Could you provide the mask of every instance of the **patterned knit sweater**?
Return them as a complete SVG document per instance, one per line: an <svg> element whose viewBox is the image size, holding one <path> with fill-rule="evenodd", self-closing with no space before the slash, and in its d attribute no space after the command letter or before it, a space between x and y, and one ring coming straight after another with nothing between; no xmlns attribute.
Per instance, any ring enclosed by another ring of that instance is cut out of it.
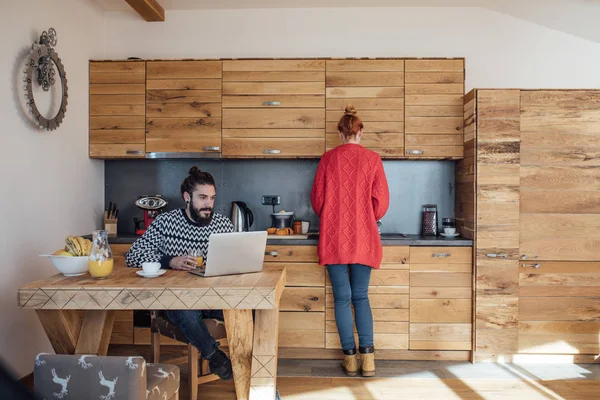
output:
<svg viewBox="0 0 600 400"><path fill-rule="evenodd" d="M312 207L320 219L320 233L318 251L320 265L335 264L361 264L379 268L382 260L382 246L376 222L385 215L389 206L389 190L381 159L378 154L357 144L343 144L325 153L320 161L313 185L311 196Z"/></svg>
<svg viewBox="0 0 600 400"><path fill-rule="evenodd" d="M210 224L206 226L200 226L190 219L182 208L159 215L140 238L136 240L128 252L125 260L128 267L141 267L142 262L161 262L162 268L169 268L170 260L175 257L187 255L193 250L200 250L206 258L209 236L214 233L224 233L233 232L234 227L228 217L215 213Z"/></svg>

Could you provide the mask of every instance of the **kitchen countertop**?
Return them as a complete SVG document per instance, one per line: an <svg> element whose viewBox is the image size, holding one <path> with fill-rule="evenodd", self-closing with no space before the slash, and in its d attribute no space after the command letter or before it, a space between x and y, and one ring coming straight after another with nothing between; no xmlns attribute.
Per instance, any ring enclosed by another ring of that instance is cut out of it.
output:
<svg viewBox="0 0 600 400"><path fill-rule="evenodd" d="M440 236L434 237L415 234L408 234L405 239L398 234L388 234L384 233L381 235L382 245L393 245L397 246L401 245L412 246L451 246L464 247L474 245L472 240L460 237L452 239L447 239ZM307 239L269 239L267 242L268 245L318 245L318 234L313 234ZM114 238L109 238L109 244L131 244L139 237L131 234L125 235L119 235Z"/></svg>

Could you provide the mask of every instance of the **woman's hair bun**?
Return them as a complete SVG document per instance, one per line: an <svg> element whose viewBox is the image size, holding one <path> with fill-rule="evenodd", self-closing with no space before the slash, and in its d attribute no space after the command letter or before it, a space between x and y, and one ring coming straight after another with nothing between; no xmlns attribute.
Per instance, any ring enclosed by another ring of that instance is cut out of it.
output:
<svg viewBox="0 0 600 400"><path fill-rule="evenodd" d="M349 105L345 107L345 110L344 115L348 116L352 116L356 115L356 110L353 105Z"/></svg>

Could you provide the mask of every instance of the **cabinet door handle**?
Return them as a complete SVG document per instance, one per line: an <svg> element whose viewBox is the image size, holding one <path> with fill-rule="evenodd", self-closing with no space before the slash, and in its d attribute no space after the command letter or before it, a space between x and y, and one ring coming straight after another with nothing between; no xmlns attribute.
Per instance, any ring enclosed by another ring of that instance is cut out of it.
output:
<svg viewBox="0 0 600 400"><path fill-rule="evenodd" d="M424 151L422 150L407 150L407 154L412 155L420 155L424 154Z"/></svg>
<svg viewBox="0 0 600 400"><path fill-rule="evenodd" d="M205 151L219 151L220 149L220 147L216 146L207 146L202 149Z"/></svg>
<svg viewBox="0 0 600 400"><path fill-rule="evenodd" d="M433 253L432 256L434 258L446 258L451 256L451 254L447 253Z"/></svg>
<svg viewBox="0 0 600 400"><path fill-rule="evenodd" d="M537 263L533 264L522 264L522 267L528 267L541 268L541 264Z"/></svg>
<svg viewBox="0 0 600 400"><path fill-rule="evenodd" d="M280 102L278 101L267 101L263 102L263 105L266 106L279 106L280 104Z"/></svg>
<svg viewBox="0 0 600 400"><path fill-rule="evenodd" d="M264 149L264 154L280 154L281 152L280 150L276 149L266 149L265 151Z"/></svg>
<svg viewBox="0 0 600 400"><path fill-rule="evenodd" d="M508 255L504 253L490 253L485 255L488 257L491 258L508 258Z"/></svg>
<svg viewBox="0 0 600 400"><path fill-rule="evenodd" d="M128 150L127 149L126 154L131 155L141 155L144 153L140 150Z"/></svg>
<svg viewBox="0 0 600 400"><path fill-rule="evenodd" d="M523 260L525 260L531 258L536 259L540 257L538 255L530 256L526 255L522 255L521 258Z"/></svg>
<svg viewBox="0 0 600 400"><path fill-rule="evenodd" d="M276 251L272 251L268 252L265 252L265 255L274 256L272 257L276 257L280 254Z"/></svg>

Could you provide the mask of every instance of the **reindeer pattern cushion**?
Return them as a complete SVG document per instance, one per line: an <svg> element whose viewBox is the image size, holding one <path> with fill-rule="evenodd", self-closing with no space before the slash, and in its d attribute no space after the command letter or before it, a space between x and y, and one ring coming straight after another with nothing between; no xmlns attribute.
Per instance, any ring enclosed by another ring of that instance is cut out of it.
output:
<svg viewBox="0 0 600 400"><path fill-rule="evenodd" d="M63 355L39 354L36 358L34 372L35 391L46 400L66 400L70 399L85 400L141 400L145 399L154 400L168 400L179 390L179 368L171 365L157 364L146 364L144 357L106 357L90 355Z"/></svg>

